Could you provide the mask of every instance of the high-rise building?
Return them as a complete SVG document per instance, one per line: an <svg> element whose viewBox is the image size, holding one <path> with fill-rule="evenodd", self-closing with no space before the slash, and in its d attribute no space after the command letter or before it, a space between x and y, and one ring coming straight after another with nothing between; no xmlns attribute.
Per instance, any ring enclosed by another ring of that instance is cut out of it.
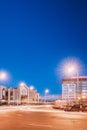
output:
<svg viewBox="0 0 87 130"><path fill-rule="evenodd" d="M62 79L62 100L70 102L72 101L76 101L81 99L85 99L83 100L87 99L87 76L82 76L78 77L66 78Z"/></svg>

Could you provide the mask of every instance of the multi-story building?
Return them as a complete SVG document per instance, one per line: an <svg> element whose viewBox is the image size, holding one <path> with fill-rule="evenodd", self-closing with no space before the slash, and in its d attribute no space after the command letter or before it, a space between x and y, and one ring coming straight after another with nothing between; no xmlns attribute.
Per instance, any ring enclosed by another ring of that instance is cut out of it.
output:
<svg viewBox="0 0 87 130"><path fill-rule="evenodd" d="M71 101L69 102L73 101L76 101L81 99L85 99L83 100L87 99L87 76L82 76L78 77L66 78L62 79L62 100L69 101L67 102Z"/></svg>
<svg viewBox="0 0 87 130"><path fill-rule="evenodd" d="M16 88L11 88L13 87L8 88L4 86L0 86L0 103L15 104L25 104L34 103L38 103L40 98L40 96L38 92L34 89L32 89L25 84L22 83L21 85Z"/></svg>

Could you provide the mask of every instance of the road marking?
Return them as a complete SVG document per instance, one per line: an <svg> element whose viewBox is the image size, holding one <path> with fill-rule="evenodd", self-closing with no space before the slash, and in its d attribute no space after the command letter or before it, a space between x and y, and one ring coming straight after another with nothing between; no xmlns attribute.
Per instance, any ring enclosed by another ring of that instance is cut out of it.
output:
<svg viewBox="0 0 87 130"><path fill-rule="evenodd" d="M39 127L37 126L42 127L47 127L52 128L53 126L52 125L40 124L30 123L32 124L28 124L28 125L32 126L36 126Z"/></svg>

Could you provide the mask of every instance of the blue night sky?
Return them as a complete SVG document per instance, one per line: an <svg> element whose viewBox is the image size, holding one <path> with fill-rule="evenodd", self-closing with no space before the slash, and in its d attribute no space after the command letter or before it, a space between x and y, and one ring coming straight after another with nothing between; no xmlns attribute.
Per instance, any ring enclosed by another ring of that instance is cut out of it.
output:
<svg viewBox="0 0 87 130"><path fill-rule="evenodd" d="M87 75L87 4L86 0L5 0L1 0L0 3L0 69L2 69L6 70L10 73L11 77L9 82L7 83L2 83L8 85L6 86L11 86L16 87L20 81L24 81L28 85L34 85L37 90L42 94L43 94L46 88L50 89L50 94L60 94L61 92L61 80L60 75L56 75L55 68L56 70L56 66L60 64L62 60L68 57L76 57L80 59L83 63L85 66L85 70L84 74Z"/></svg>

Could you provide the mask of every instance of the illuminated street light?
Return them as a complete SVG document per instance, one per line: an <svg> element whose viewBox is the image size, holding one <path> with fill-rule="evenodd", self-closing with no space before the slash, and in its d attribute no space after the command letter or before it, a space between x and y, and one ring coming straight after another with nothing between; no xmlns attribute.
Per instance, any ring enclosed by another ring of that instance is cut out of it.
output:
<svg viewBox="0 0 87 130"><path fill-rule="evenodd" d="M49 89L46 89L45 92L45 94L49 93Z"/></svg>
<svg viewBox="0 0 87 130"><path fill-rule="evenodd" d="M73 75L74 74L78 72L78 66L75 64L67 64L65 68L66 73L69 74Z"/></svg>
<svg viewBox="0 0 87 130"><path fill-rule="evenodd" d="M81 97L79 95L78 99L79 105L81 102Z"/></svg>
<svg viewBox="0 0 87 130"><path fill-rule="evenodd" d="M82 96L83 99L85 99L85 96Z"/></svg>
<svg viewBox="0 0 87 130"><path fill-rule="evenodd" d="M76 73L77 78L78 76L78 71L77 66L71 65L67 65L65 69L66 72L67 70L67 74L75 74Z"/></svg>
<svg viewBox="0 0 87 130"><path fill-rule="evenodd" d="M68 68L68 72L70 73L74 71L75 68L72 66Z"/></svg>
<svg viewBox="0 0 87 130"><path fill-rule="evenodd" d="M79 100L82 98L78 97L78 101Z"/></svg>
<svg viewBox="0 0 87 130"><path fill-rule="evenodd" d="M46 89L45 92L45 103L46 101L46 96L49 92L49 89Z"/></svg>
<svg viewBox="0 0 87 130"><path fill-rule="evenodd" d="M22 82L18 85L21 86L27 85L23 82Z"/></svg>
<svg viewBox="0 0 87 130"><path fill-rule="evenodd" d="M87 102L85 94L84 96L83 94L82 99L83 103L86 103Z"/></svg>
<svg viewBox="0 0 87 130"><path fill-rule="evenodd" d="M32 84L30 87L30 90L33 90L34 88L34 86Z"/></svg>
<svg viewBox="0 0 87 130"><path fill-rule="evenodd" d="M7 72L5 71L0 71L0 81L7 81L9 78L9 76Z"/></svg>
<svg viewBox="0 0 87 130"><path fill-rule="evenodd" d="M67 76L68 77L74 75L75 75L79 70L80 74L83 69L83 63L77 58L73 57L69 57L61 61L60 65L58 66L57 67L56 71L58 75L59 72L61 76Z"/></svg>

